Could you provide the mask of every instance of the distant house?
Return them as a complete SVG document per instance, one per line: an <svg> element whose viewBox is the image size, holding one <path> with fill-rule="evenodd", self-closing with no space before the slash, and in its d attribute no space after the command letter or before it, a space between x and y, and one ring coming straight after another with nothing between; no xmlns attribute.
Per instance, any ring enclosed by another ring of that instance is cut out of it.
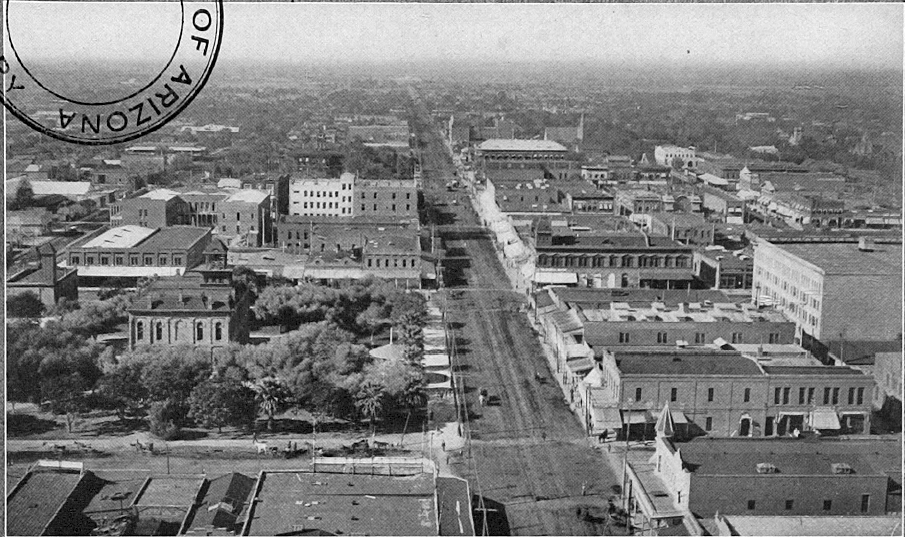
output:
<svg viewBox="0 0 905 537"><path fill-rule="evenodd" d="M49 231L52 218L50 212L42 208L34 208L20 211L7 211L6 216L6 228L8 236L17 237L34 237L43 235Z"/></svg>

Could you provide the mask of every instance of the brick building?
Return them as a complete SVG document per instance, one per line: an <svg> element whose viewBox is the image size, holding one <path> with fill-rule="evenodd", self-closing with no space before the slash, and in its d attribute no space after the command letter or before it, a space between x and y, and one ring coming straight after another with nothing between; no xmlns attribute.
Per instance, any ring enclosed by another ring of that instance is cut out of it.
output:
<svg viewBox="0 0 905 537"><path fill-rule="evenodd" d="M211 241L211 229L186 226L176 226L154 229L128 225L101 231L78 240L66 249L63 266L79 269L81 285L99 283L108 278L121 278L134 279L153 276L173 276L182 274L202 262L204 250Z"/></svg>
<svg viewBox="0 0 905 537"><path fill-rule="evenodd" d="M647 214L645 219L650 235L663 236L684 244L701 245L705 246L713 244L714 236L714 227L712 223L706 222L701 214L682 212L674 212L668 213L657 212Z"/></svg>
<svg viewBox="0 0 905 537"><path fill-rule="evenodd" d="M887 500L891 492L891 483L888 473L878 469L875 461L884 456L900 460L897 449L890 443L879 440L845 441L826 439L808 442L797 439L727 439L699 438L689 443L677 444L664 437L659 437L653 457L654 474L681 508L700 517L708 517L718 513L726 515L789 516L852 516L881 515L887 513Z"/></svg>
<svg viewBox="0 0 905 537"><path fill-rule="evenodd" d="M33 248L34 259L25 267L8 275L6 290L7 298L29 292L36 295L47 308L51 307L63 298L74 301L78 299L78 281L76 268L57 267L56 251L50 242Z"/></svg>
<svg viewBox="0 0 905 537"><path fill-rule="evenodd" d="M599 233L569 226L562 220L542 218L536 222L534 228L534 249L536 254L534 282L538 284L569 284L590 287L627 287L682 288L690 286L692 279L692 248L663 237L650 237L638 231L627 231L616 233Z"/></svg>
<svg viewBox="0 0 905 537"><path fill-rule="evenodd" d="M155 228L189 224L191 221L188 207L176 191L165 189L156 189L136 197L124 199L118 204L118 208L115 212L111 211L111 222L115 225L128 225Z"/></svg>
<svg viewBox="0 0 905 537"><path fill-rule="evenodd" d="M418 219L418 193L416 184L414 180L393 179L386 180L366 179L355 179L354 188L354 216L359 217L363 216L390 219Z"/></svg>
<svg viewBox="0 0 905 537"><path fill-rule="evenodd" d="M622 414L622 424L628 424L632 436L649 434L658 413L667 403L684 437L706 434L713 436L790 436L816 430L824 434L866 434L869 430L873 382L869 376L856 369L821 365L812 358L779 361L780 365L767 365L756 356L749 356L730 346L725 348L695 347L669 349L648 347L615 347L604 351L601 364L603 381L602 388ZM785 365L801 363L812 365Z"/></svg>
<svg viewBox="0 0 905 537"><path fill-rule="evenodd" d="M344 173L338 178L301 178L292 180L290 192L289 214L293 216L367 217L407 219L417 219L418 211L418 196L417 187L414 180L391 179L387 180L365 179L359 178L351 173Z"/></svg>
<svg viewBox="0 0 905 537"><path fill-rule="evenodd" d="M259 247L271 241L273 234L273 226L270 194L262 190L250 189L242 189L234 192L221 202L221 217L218 223L220 228L217 232L221 236L237 238L246 245Z"/></svg>
<svg viewBox="0 0 905 537"><path fill-rule="evenodd" d="M180 277L159 279L146 289L141 299L137 300L129 310L129 349L142 345L194 345L212 349L224 347L230 343L246 343L248 339L251 295L237 296L230 284L208 273L192 272Z"/></svg>

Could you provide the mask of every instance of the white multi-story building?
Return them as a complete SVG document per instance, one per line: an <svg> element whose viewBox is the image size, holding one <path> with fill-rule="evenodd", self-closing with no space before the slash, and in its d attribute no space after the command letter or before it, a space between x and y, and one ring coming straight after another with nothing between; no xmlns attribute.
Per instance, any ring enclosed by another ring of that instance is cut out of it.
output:
<svg viewBox="0 0 905 537"><path fill-rule="evenodd" d="M755 246L753 286L754 298L759 304L774 305L797 323L799 335L804 333L825 343L842 340L877 341L892 341L902 336L902 245L843 242L823 242L776 244L759 239Z"/></svg>
<svg viewBox="0 0 905 537"><path fill-rule="evenodd" d="M678 157L682 162L684 167L691 168L695 168L697 161L695 152L696 150L694 146L684 147L680 147L673 145L655 146L654 156L657 163L664 166L672 166L673 160Z"/></svg>
<svg viewBox="0 0 905 537"><path fill-rule="evenodd" d="M349 173L344 173L338 178L303 178L293 179L290 185L289 200L289 214L299 216L325 216L350 217L353 213L355 174Z"/></svg>

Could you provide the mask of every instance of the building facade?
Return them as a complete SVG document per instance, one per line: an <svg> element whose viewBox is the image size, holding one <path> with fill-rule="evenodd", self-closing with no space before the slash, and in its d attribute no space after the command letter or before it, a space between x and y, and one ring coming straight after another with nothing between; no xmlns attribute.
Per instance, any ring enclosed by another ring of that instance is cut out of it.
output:
<svg viewBox="0 0 905 537"><path fill-rule="evenodd" d="M872 244L868 241L857 242L821 242L773 243L760 239L755 243L754 264L754 300L775 305L798 324L799 332L824 342L844 340L877 341L889 341L901 338L902 328L902 248L901 243Z"/></svg>
<svg viewBox="0 0 905 537"><path fill-rule="evenodd" d="M289 214L299 216L318 216L345 217L353 215L353 191L355 180L354 174L344 173L338 178L301 178L293 179L290 184L289 203Z"/></svg>
<svg viewBox="0 0 905 537"><path fill-rule="evenodd" d="M186 344L212 349L225 347L230 343L246 343L248 339L250 312L250 294L238 296L229 284L201 273L191 273L182 277L158 279L146 290L143 297L135 302L129 312L129 349L144 345L169 346Z"/></svg>

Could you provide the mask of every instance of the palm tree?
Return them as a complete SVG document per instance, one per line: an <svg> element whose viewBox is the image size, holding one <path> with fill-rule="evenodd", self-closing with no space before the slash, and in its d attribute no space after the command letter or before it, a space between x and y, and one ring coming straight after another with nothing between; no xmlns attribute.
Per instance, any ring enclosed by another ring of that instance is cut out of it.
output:
<svg viewBox="0 0 905 537"><path fill-rule="evenodd" d="M268 431L272 431L273 427L274 416L283 410L289 401L290 395L288 390L284 385L281 379L273 377L266 377L248 386L255 391L257 401L259 408L267 417L267 427Z"/></svg>
<svg viewBox="0 0 905 537"><path fill-rule="evenodd" d="M375 383L366 383L361 389L355 397L355 406L360 413L369 420L373 432L376 432L376 420L383 415L385 408L386 393L384 387Z"/></svg>

